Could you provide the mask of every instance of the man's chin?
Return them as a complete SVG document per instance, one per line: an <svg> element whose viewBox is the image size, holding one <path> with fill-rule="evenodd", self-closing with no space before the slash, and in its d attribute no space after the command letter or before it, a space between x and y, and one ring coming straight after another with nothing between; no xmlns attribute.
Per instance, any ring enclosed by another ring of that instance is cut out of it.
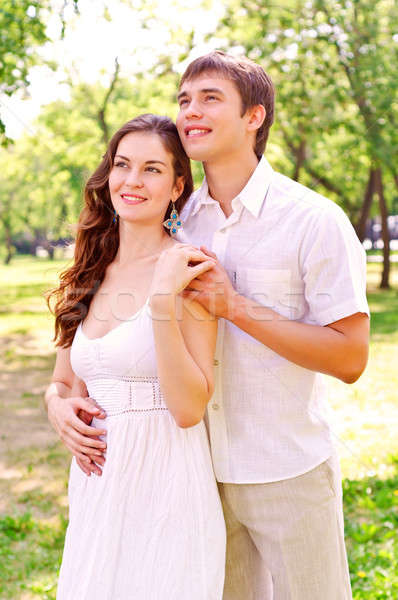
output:
<svg viewBox="0 0 398 600"><path fill-rule="evenodd" d="M190 159L195 161L202 162L208 161L211 156L212 153L208 150L196 148L185 148L185 151Z"/></svg>

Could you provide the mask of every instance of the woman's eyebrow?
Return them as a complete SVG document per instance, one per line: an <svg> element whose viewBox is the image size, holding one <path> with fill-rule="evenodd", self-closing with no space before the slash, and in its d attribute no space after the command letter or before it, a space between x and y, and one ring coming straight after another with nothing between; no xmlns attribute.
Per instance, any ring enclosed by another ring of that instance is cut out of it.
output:
<svg viewBox="0 0 398 600"><path fill-rule="evenodd" d="M152 160L149 160L145 161L145 164L152 164L157 163L167 166L163 161L156 159ZM130 162L130 160L129 158L119 154L116 154L115 156L115 160L117 157L129 162Z"/></svg>

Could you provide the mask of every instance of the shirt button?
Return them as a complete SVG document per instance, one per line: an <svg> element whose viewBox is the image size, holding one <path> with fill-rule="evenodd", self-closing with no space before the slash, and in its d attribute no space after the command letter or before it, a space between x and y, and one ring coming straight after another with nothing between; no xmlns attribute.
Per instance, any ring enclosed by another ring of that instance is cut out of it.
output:
<svg viewBox="0 0 398 600"><path fill-rule="evenodd" d="M213 361L214 366L218 366L219 365L219 361L216 359L214 359L214 363Z"/></svg>
<svg viewBox="0 0 398 600"><path fill-rule="evenodd" d="M216 403L212 404L212 406L213 410L217 410L219 409L219 405Z"/></svg>

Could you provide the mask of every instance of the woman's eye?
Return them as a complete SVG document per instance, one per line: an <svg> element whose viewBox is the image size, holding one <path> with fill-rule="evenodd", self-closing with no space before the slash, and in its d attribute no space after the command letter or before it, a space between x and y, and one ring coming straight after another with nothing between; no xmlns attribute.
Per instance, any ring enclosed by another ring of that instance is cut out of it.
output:
<svg viewBox="0 0 398 600"><path fill-rule="evenodd" d="M156 173L160 173L160 170L154 167L147 167L147 171Z"/></svg>
<svg viewBox="0 0 398 600"><path fill-rule="evenodd" d="M125 162L119 161L118 161L114 163L114 166L117 167L123 167L127 166Z"/></svg>
<svg viewBox="0 0 398 600"><path fill-rule="evenodd" d="M181 107L186 104L187 104L188 100L187 102L187 99L182 99L181 101L180 99L179 106Z"/></svg>

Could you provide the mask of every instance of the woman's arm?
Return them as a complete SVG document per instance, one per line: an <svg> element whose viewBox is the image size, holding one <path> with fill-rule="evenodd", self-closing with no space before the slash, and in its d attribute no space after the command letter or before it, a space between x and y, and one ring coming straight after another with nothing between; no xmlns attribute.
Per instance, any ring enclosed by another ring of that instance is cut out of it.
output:
<svg viewBox="0 0 398 600"><path fill-rule="evenodd" d="M45 398L49 420L55 430L66 447L80 460L90 466L92 458L102 464L102 452L107 445L98 439L98 435L105 435L106 431L87 425L78 415L81 410L98 418L104 418L105 414L98 406L92 404L92 400L82 397L81 393L85 393L85 387L83 382L76 378L70 363L70 348L58 348L55 366L51 382L46 391ZM96 466L94 472L100 474L101 470Z"/></svg>
<svg viewBox="0 0 398 600"><path fill-rule="evenodd" d="M217 325L215 319L202 307L195 302L184 302L178 295L189 283L192 279L212 268L216 262L193 247L181 244L177 244L162 253L156 266L150 293L150 303L160 386L168 407L180 427L189 427L198 423L202 418L207 404L213 392L213 358L215 349Z"/></svg>
<svg viewBox="0 0 398 600"><path fill-rule="evenodd" d="M211 397L214 387L213 366L217 332L217 321L201 306L195 302L186 302L180 297L167 306L163 303L163 319L156 318L154 314L153 323L158 372L161 389L168 407L180 427L190 427L198 423L203 417L207 404ZM177 320L176 304L181 310L181 319Z"/></svg>

